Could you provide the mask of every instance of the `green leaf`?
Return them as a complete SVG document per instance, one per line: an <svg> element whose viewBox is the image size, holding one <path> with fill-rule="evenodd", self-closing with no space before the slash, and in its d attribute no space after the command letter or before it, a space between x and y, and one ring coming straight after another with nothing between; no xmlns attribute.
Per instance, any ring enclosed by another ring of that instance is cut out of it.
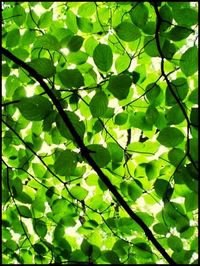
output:
<svg viewBox="0 0 200 266"><path fill-rule="evenodd" d="M93 30L93 25L89 19L80 17L77 17L77 23L79 30L80 30L85 33L91 33Z"/></svg>
<svg viewBox="0 0 200 266"><path fill-rule="evenodd" d="M126 123L128 118L128 114L125 112L121 112L123 113L119 113L115 116L114 121L116 125L122 125Z"/></svg>
<svg viewBox="0 0 200 266"><path fill-rule="evenodd" d="M154 83L151 83L147 85L146 90L146 96L152 106L156 106L160 105L163 100L163 96L164 96L163 92L160 87L160 86Z"/></svg>
<svg viewBox="0 0 200 266"><path fill-rule="evenodd" d="M180 238L176 236L171 235L168 239L167 237L167 242L170 248L175 251L182 251L183 247L183 244Z"/></svg>
<svg viewBox="0 0 200 266"><path fill-rule="evenodd" d="M169 36L170 40L176 41L180 41L187 38L190 34L194 33L195 32L191 29L185 28L181 26L174 26L168 33L168 38Z"/></svg>
<svg viewBox="0 0 200 266"><path fill-rule="evenodd" d="M178 97L180 101L184 100L188 93L189 88L187 80L184 78L178 78L176 79L171 81L171 87L174 93ZM166 105L173 106L175 105L173 104L177 104L177 102L168 86L167 86L165 98L165 101Z"/></svg>
<svg viewBox="0 0 200 266"><path fill-rule="evenodd" d="M176 104L168 110L166 112L166 118L169 125L173 124L176 125L174 124L179 124L185 120L185 117L179 105L180 104Z"/></svg>
<svg viewBox="0 0 200 266"><path fill-rule="evenodd" d="M80 7L79 5L78 11L78 15L82 17L88 17L92 16L95 11L96 11L96 7L94 2L87 2L89 3L85 2L87 3L82 3Z"/></svg>
<svg viewBox="0 0 200 266"><path fill-rule="evenodd" d="M9 68L8 64L2 64L2 76L4 77L8 77L10 73L10 66Z"/></svg>
<svg viewBox="0 0 200 266"><path fill-rule="evenodd" d="M168 154L168 158L170 161L174 166L178 166L181 161L182 161L185 156L185 155L184 151L178 148L174 148L170 150Z"/></svg>
<svg viewBox="0 0 200 266"><path fill-rule="evenodd" d="M44 255L46 252L46 248L44 247L45 246L39 243L37 243L33 245L33 247L36 252L37 253L41 255Z"/></svg>
<svg viewBox="0 0 200 266"><path fill-rule="evenodd" d="M192 108L191 111L190 116L190 120L193 126L199 127L198 126L199 122L198 117L198 108Z"/></svg>
<svg viewBox="0 0 200 266"><path fill-rule="evenodd" d="M47 232L47 226L45 222L43 220L39 219L33 219L33 226L34 230L36 233L40 238L44 238L46 236Z"/></svg>
<svg viewBox="0 0 200 266"><path fill-rule="evenodd" d="M33 202L32 198L26 193L24 192L22 192L18 194L16 198L17 200L23 203L30 204Z"/></svg>
<svg viewBox="0 0 200 266"><path fill-rule="evenodd" d="M129 196L134 202L142 195L143 191L135 182L133 183L128 184L127 190L128 188L128 194Z"/></svg>
<svg viewBox="0 0 200 266"><path fill-rule="evenodd" d="M60 49L60 45L56 37L50 34L45 34L42 36L37 37L37 38L34 44L35 48L37 47L38 48L44 48L50 50L54 50L52 51L58 50Z"/></svg>
<svg viewBox="0 0 200 266"><path fill-rule="evenodd" d="M115 67L118 73L120 73L126 70L127 70L130 65L131 60L129 56L126 54L122 55L121 55L116 59L115 63Z"/></svg>
<svg viewBox="0 0 200 266"><path fill-rule="evenodd" d="M122 161L123 159L123 154L124 156L122 148L120 147L119 146L117 143L113 142L108 142L110 143L107 143L109 153L110 151L111 159L112 161L118 163Z"/></svg>
<svg viewBox="0 0 200 266"><path fill-rule="evenodd" d="M16 47L18 45L20 38L20 33L18 29L14 29L10 31L9 31L7 35L6 43L6 47Z"/></svg>
<svg viewBox="0 0 200 266"><path fill-rule="evenodd" d="M88 145L87 148L90 152L91 150L90 154L93 159L100 168L104 167L109 163L111 159L109 151L101 145L95 144L90 144L92 145Z"/></svg>
<svg viewBox="0 0 200 266"><path fill-rule="evenodd" d="M20 205L19 207L18 205L18 209L21 216L27 218L32 218L32 214L29 208L25 206Z"/></svg>
<svg viewBox="0 0 200 266"><path fill-rule="evenodd" d="M111 250L112 251L107 250L103 250L105 251L102 251L102 256L101 256L103 260L112 264L120 264L120 261L118 256L117 253Z"/></svg>
<svg viewBox="0 0 200 266"><path fill-rule="evenodd" d="M53 2L41 2L41 4L45 9L49 9L53 4Z"/></svg>
<svg viewBox="0 0 200 266"><path fill-rule="evenodd" d="M33 68L36 72L42 76L42 77L47 78L51 77L56 73L56 69L53 63L50 59L44 58L35 58L37 59L32 59L31 62L28 63L29 66Z"/></svg>
<svg viewBox="0 0 200 266"><path fill-rule="evenodd" d="M186 77L191 76L194 74L195 74L198 69L198 50L196 45L194 45L194 46L187 49L185 53L181 56L180 63L180 67L182 71L185 75ZM187 63L190 62L189 64Z"/></svg>
<svg viewBox="0 0 200 266"><path fill-rule="evenodd" d="M66 13L66 19L67 17L66 22L67 28L72 31L72 32L76 34L78 30L77 22L77 18L73 12L69 9L68 9Z"/></svg>
<svg viewBox="0 0 200 266"><path fill-rule="evenodd" d="M84 200L87 195L88 195L88 191L84 188L79 186L75 186L70 189L70 194L71 192L72 196L79 200Z"/></svg>
<svg viewBox="0 0 200 266"><path fill-rule="evenodd" d="M69 63L73 64L80 65L84 64L87 60L88 59L88 55L84 52L82 51L78 51L76 52L72 52L68 54L66 58Z"/></svg>
<svg viewBox="0 0 200 266"><path fill-rule="evenodd" d="M184 139L184 135L179 129L172 127L164 127L159 133L158 138L157 136L157 141L161 144L167 147L175 147L182 143Z"/></svg>
<svg viewBox="0 0 200 266"><path fill-rule="evenodd" d="M66 113L69 119L74 127L81 138L83 138L85 131L85 125L83 121L80 121L80 119L75 113L68 111L66 111ZM63 121L59 114L57 114L56 119L56 124L61 135L66 138L69 139L74 140L74 138L71 134L71 133L68 128Z"/></svg>
<svg viewBox="0 0 200 266"><path fill-rule="evenodd" d="M65 150L61 152L60 152L56 159L56 160L54 164L54 169L57 174L64 176L68 176L72 175L76 167L77 163L77 157L76 153L70 150Z"/></svg>
<svg viewBox="0 0 200 266"><path fill-rule="evenodd" d="M111 76L107 89L114 95L117 99L122 100L126 98L128 96L130 87L131 87L132 81L129 75L125 74L120 74L122 75L115 75Z"/></svg>
<svg viewBox="0 0 200 266"><path fill-rule="evenodd" d="M153 228L154 232L161 235L166 235L169 231L168 227L164 224L162 223L158 223L154 225Z"/></svg>
<svg viewBox="0 0 200 266"><path fill-rule="evenodd" d="M162 198L166 196L167 190L169 190L171 188L170 183L166 180L160 178L156 180L154 184L154 188L158 196L160 196Z"/></svg>
<svg viewBox="0 0 200 266"><path fill-rule="evenodd" d="M148 121L146 120L146 116L144 112L138 112L131 114L129 117L129 122L132 127L138 128L142 130L148 130L148 131L152 129L152 124Z"/></svg>
<svg viewBox="0 0 200 266"><path fill-rule="evenodd" d="M146 24L148 19L149 11L145 4L143 3L138 3L135 7L131 9L130 14L132 22L137 26L141 28L143 28Z"/></svg>
<svg viewBox="0 0 200 266"><path fill-rule="evenodd" d="M49 28L51 25L53 18L53 11L48 11L44 13L43 13L40 18L38 24L40 28Z"/></svg>
<svg viewBox="0 0 200 266"><path fill-rule="evenodd" d="M26 14L24 8L22 6L18 4L19 5L15 5L13 9L13 19L17 26L20 26L24 23L26 18Z"/></svg>
<svg viewBox="0 0 200 266"><path fill-rule="evenodd" d="M67 86L65 87L70 89L74 88L79 88L84 85L84 81L83 77L81 73L78 69L70 69L68 70L66 69L58 73L59 78L64 86Z"/></svg>
<svg viewBox="0 0 200 266"><path fill-rule="evenodd" d="M157 178L159 175L159 170L158 163L155 161L147 163L145 165L145 170L148 180L151 180Z"/></svg>
<svg viewBox="0 0 200 266"><path fill-rule="evenodd" d="M83 43L84 39L82 36L81 36L75 35L77 36L73 36L69 41L67 45L67 48L72 52L78 52L76 51L80 50L81 47Z"/></svg>
<svg viewBox="0 0 200 266"><path fill-rule="evenodd" d="M138 28L133 24L129 22L121 22L115 29L115 30L117 34L120 39L127 42L131 42L137 40L141 35L141 34Z"/></svg>
<svg viewBox="0 0 200 266"><path fill-rule="evenodd" d="M193 211L197 209L198 209L198 194L194 192L190 192L192 193L188 193L185 197L185 207L187 212Z"/></svg>
<svg viewBox="0 0 200 266"><path fill-rule="evenodd" d="M38 95L37 95L30 97L21 99L17 106L19 109L23 117L31 121L39 121L44 119L52 110L52 105L51 103L46 97Z"/></svg>
<svg viewBox="0 0 200 266"><path fill-rule="evenodd" d="M94 62L98 68L102 71L106 72L111 68L113 60L113 56L111 48L107 45L105 44L98 44L94 50L93 54L93 58Z"/></svg>
<svg viewBox="0 0 200 266"><path fill-rule="evenodd" d="M165 4L165 5L162 6L159 11L161 19L161 24L159 29L162 33L162 31L166 31L171 25L173 19L173 15L171 9L170 7L169 9L169 6Z"/></svg>
<svg viewBox="0 0 200 266"><path fill-rule="evenodd" d="M178 9L174 9L174 10L173 14L174 18L179 25L186 26L192 26L198 23L198 15L197 11L191 8L182 8ZM184 13L184 17L183 15Z"/></svg>
<svg viewBox="0 0 200 266"><path fill-rule="evenodd" d="M93 97L90 102L89 106L91 113L93 117L101 117L106 112L108 105L108 98L106 94L102 91L98 91Z"/></svg>

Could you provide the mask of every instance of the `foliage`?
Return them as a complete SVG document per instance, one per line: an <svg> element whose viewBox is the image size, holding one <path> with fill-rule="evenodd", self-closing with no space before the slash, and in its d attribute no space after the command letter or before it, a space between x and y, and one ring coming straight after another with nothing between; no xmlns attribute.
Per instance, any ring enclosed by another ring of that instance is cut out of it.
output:
<svg viewBox="0 0 200 266"><path fill-rule="evenodd" d="M160 263L197 264L198 243L197 239L198 147L198 93L197 4L191 2L2 2L2 54L3 97L2 126L2 196L3 210L2 214L3 264L68 264L72 263L117 264L156 264Z"/></svg>

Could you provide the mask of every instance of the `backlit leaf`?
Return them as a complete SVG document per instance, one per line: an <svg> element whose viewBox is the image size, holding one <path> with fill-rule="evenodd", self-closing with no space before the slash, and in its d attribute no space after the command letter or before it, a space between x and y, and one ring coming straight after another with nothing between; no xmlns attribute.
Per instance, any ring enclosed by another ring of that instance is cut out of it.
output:
<svg viewBox="0 0 200 266"><path fill-rule="evenodd" d="M50 101L45 97L43 96L36 95L28 98L23 98L17 105L23 117L24 117L28 120L33 121L39 121L44 119L52 110L52 105Z"/></svg>
<svg viewBox="0 0 200 266"><path fill-rule="evenodd" d="M184 134L178 129L174 127L166 127L161 130L157 138L157 139L159 142L161 144L167 147L175 147L179 145L179 144L183 142L184 138Z"/></svg>
<svg viewBox="0 0 200 266"><path fill-rule="evenodd" d="M103 91L98 91L100 92L97 92L91 100L90 103L89 107L93 117L100 117L106 112L108 105L108 99L106 95Z"/></svg>
<svg viewBox="0 0 200 266"><path fill-rule="evenodd" d="M98 68L102 71L106 72L111 68L113 61L113 56L111 48L108 45L104 44L98 44L94 50L93 54L93 58L94 62Z"/></svg>
<svg viewBox="0 0 200 266"><path fill-rule="evenodd" d="M121 22L116 28L115 30L119 38L123 40L123 41L130 42L134 41L140 37L141 35L141 34L138 28L133 24L129 22Z"/></svg>

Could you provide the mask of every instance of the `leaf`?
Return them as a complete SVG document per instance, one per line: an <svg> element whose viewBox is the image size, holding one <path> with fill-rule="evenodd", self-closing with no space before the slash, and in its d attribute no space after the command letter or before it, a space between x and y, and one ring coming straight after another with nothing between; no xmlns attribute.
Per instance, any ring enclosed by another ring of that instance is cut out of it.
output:
<svg viewBox="0 0 200 266"><path fill-rule="evenodd" d="M36 252L37 253L41 255L44 255L46 253L46 249L45 249L44 245L40 244L41 243L37 243L33 245L33 247Z"/></svg>
<svg viewBox="0 0 200 266"><path fill-rule="evenodd" d="M35 40L34 46L40 48L44 48L46 49L55 51L60 49L60 45L56 37L50 34L45 34L42 36L37 37L36 42Z"/></svg>
<svg viewBox="0 0 200 266"><path fill-rule="evenodd" d="M47 78L51 77L56 73L56 69L53 63L50 59L44 58L35 58L37 59L32 59L31 62L28 63L29 66L33 68L36 72L42 76L42 77Z"/></svg>
<svg viewBox="0 0 200 266"><path fill-rule="evenodd" d="M93 117L100 117L106 112L108 105L108 98L106 94L102 91L100 91L96 93L91 100L89 106L91 113Z"/></svg>
<svg viewBox="0 0 200 266"><path fill-rule="evenodd" d="M128 187L128 194L129 196L134 202L142 195L143 191L136 183L129 183L127 189Z"/></svg>
<svg viewBox="0 0 200 266"><path fill-rule="evenodd" d="M111 156L111 160L114 162L119 163L123 160L123 156L124 156L122 148L120 147L119 146L117 143L113 142L109 142L108 144L107 142L108 150L109 151Z"/></svg>
<svg viewBox="0 0 200 266"><path fill-rule="evenodd" d="M175 9L173 13L173 16L175 20L179 25L186 26L192 26L198 23L198 15L197 11L191 8L182 8L178 9ZM183 15L184 13L184 17Z"/></svg>
<svg viewBox="0 0 200 266"><path fill-rule="evenodd" d="M103 249L102 254L101 256L103 260L112 264L120 264L120 261L118 256L117 253L111 250L110 251L108 250L104 250Z"/></svg>
<svg viewBox="0 0 200 266"><path fill-rule="evenodd" d="M49 9L53 4L53 2L41 2L41 4L45 9Z"/></svg>
<svg viewBox="0 0 200 266"><path fill-rule="evenodd" d="M158 138L157 136L157 141L161 144L167 147L175 147L179 145L179 144L183 142L185 136L184 135L179 129L172 127L164 127L159 133Z"/></svg>
<svg viewBox="0 0 200 266"><path fill-rule="evenodd" d="M176 104L168 110L166 112L166 116L167 122L170 126L172 124L176 125L174 124L179 124L185 120L185 117L179 105L180 104Z"/></svg>
<svg viewBox="0 0 200 266"><path fill-rule="evenodd" d="M84 188L79 186L75 186L70 189L70 194L71 192L72 196L79 200L84 200L88 194L88 191Z"/></svg>
<svg viewBox="0 0 200 266"><path fill-rule="evenodd" d="M118 73L120 73L126 70L130 65L131 60L127 54L123 54L125 55L121 55L116 59L115 64L115 69L116 69Z"/></svg>
<svg viewBox="0 0 200 266"><path fill-rule="evenodd" d="M79 5L78 11L78 15L82 17L88 17L92 16L95 11L96 11L96 7L94 2L87 2L89 3L85 2L87 3L82 3L80 7Z"/></svg>
<svg viewBox="0 0 200 266"><path fill-rule="evenodd" d="M171 25L173 19L173 15L171 9L170 7L169 9L169 6L165 4L165 5L162 6L159 11L161 19L161 24L159 30L162 32L167 30Z"/></svg>
<svg viewBox="0 0 200 266"><path fill-rule="evenodd" d="M90 154L93 159L100 168L104 167L109 163L111 159L109 151L101 145L95 144L90 144L92 145L88 145L87 148L90 152L91 150Z"/></svg>
<svg viewBox="0 0 200 266"><path fill-rule="evenodd" d="M138 3L132 10L131 8L130 15L131 19L134 24L139 27L142 28L146 25L148 19L149 11L145 4L141 3Z"/></svg>
<svg viewBox="0 0 200 266"><path fill-rule="evenodd" d="M181 56L180 63L180 67L182 71L185 75L187 77L192 75L195 74L198 69L198 50L196 45L194 45L194 46L187 49L185 53ZM189 65L188 63L189 61Z"/></svg>
<svg viewBox="0 0 200 266"><path fill-rule="evenodd" d="M125 74L120 74L122 75L112 75L110 78L109 83L107 88L117 99L122 100L126 98L128 96L130 87L131 87L132 81L129 75Z"/></svg>
<svg viewBox="0 0 200 266"><path fill-rule="evenodd" d="M115 124L120 125L122 125L126 123L128 118L128 114L125 112L121 112L123 113L119 113L115 116L114 120Z"/></svg>
<svg viewBox="0 0 200 266"><path fill-rule="evenodd" d="M164 224L162 223L158 223L154 225L153 228L154 232L161 235L166 235L169 231L168 227Z"/></svg>
<svg viewBox="0 0 200 266"><path fill-rule="evenodd" d="M25 206L20 205L20 207L18 204L18 209L21 216L27 218L32 218L32 214L29 208Z"/></svg>
<svg viewBox="0 0 200 266"><path fill-rule="evenodd" d="M95 48L93 54L93 59L96 66L102 71L106 72L111 68L113 61L113 56L111 48L108 45L104 44L98 44Z"/></svg>
<svg viewBox="0 0 200 266"><path fill-rule="evenodd" d="M46 28L50 27L53 19L53 11L48 11L44 13L43 13L40 18L38 24L40 28Z"/></svg>
<svg viewBox="0 0 200 266"><path fill-rule="evenodd" d="M90 21L89 19L80 17L77 17L77 23L79 30L80 30L85 33L89 33L93 31L93 25Z"/></svg>
<svg viewBox="0 0 200 266"><path fill-rule="evenodd" d="M189 88L187 80L184 78L178 78L176 79L171 81L171 87L174 93L179 99L180 101L184 100L188 93ZM165 98L165 101L166 105L173 106L175 105L173 104L177 104L177 102L168 86L167 86Z"/></svg>
<svg viewBox="0 0 200 266"><path fill-rule="evenodd" d="M192 193L188 193L185 197L185 207L187 212L193 211L197 209L198 209L198 194L194 192L190 192Z"/></svg>
<svg viewBox="0 0 200 266"><path fill-rule="evenodd" d="M163 96L164 96L163 92L160 87L159 85L152 83L151 83L147 85L146 90L146 96L152 106L156 106L160 105L163 100Z"/></svg>
<svg viewBox="0 0 200 266"><path fill-rule="evenodd" d="M80 65L84 64L87 60L88 59L88 55L84 52L82 51L78 51L76 52L72 52L68 54L66 58L69 63L73 64Z"/></svg>
<svg viewBox="0 0 200 266"><path fill-rule="evenodd" d="M15 5L13 9L13 19L17 26L20 26L24 23L26 18L26 14L24 8L22 6L18 4L19 5Z"/></svg>
<svg viewBox="0 0 200 266"><path fill-rule="evenodd" d="M76 153L70 150L65 150L61 152L60 152L56 159L55 163L54 164L54 169L56 173L62 176L71 176L74 171L76 167L77 163L77 157Z"/></svg>
<svg viewBox="0 0 200 266"><path fill-rule="evenodd" d="M20 38L20 33L18 29L14 29L10 31L9 31L7 35L6 43L6 47L16 47L18 45Z"/></svg>
<svg viewBox="0 0 200 266"><path fill-rule="evenodd" d="M66 69L58 73L59 78L64 86L67 86L65 87L70 89L74 88L79 88L84 85L84 81L83 77L81 73L78 69L70 69L68 70Z"/></svg>
<svg viewBox="0 0 200 266"><path fill-rule="evenodd" d="M52 110L52 105L51 103L46 97L38 95L37 95L30 97L21 99L17 106L19 109L23 117L31 121L40 121L44 119Z"/></svg>
<svg viewBox="0 0 200 266"><path fill-rule="evenodd" d="M154 188L158 196L160 196L162 198L166 196L167 192L171 187L169 182L166 180L160 178L156 180L154 184Z"/></svg>
<svg viewBox="0 0 200 266"><path fill-rule="evenodd" d="M39 219L33 219L33 226L34 230L36 233L40 238L44 238L46 236L47 232L47 226L45 222L43 220Z"/></svg>
<svg viewBox="0 0 200 266"><path fill-rule="evenodd" d="M182 251L183 247L183 244L180 238L176 236L171 235L168 239L167 237L167 241L168 245L172 250L177 251Z"/></svg>
<svg viewBox="0 0 200 266"><path fill-rule="evenodd" d="M169 38L174 41L180 41L187 38L187 37L191 34L195 32L191 29L185 28L181 26L175 26L169 31L168 36Z"/></svg>
<svg viewBox="0 0 200 266"><path fill-rule="evenodd" d="M82 36L81 36L75 35L77 36L73 36L69 41L67 45L68 49L72 52L78 52L76 51L80 50L81 47L83 43L84 39Z"/></svg>
<svg viewBox="0 0 200 266"><path fill-rule="evenodd" d="M178 148L174 148L170 150L168 154L168 158L170 161L174 166L178 166L185 156L185 154L183 150Z"/></svg>
<svg viewBox="0 0 200 266"><path fill-rule="evenodd" d="M135 41L137 39L141 36L141 34L138 28L133 24L129 22L121 22L115 29L116 32L119 38L124 41L129 42Z"/></svg>
<svg viewBox="0 0 200 266"><path fill-rule="evenodd" d="M192 108L191 111L190 116L190 120L193 126L199 127L198 126L199 122L198 117L198 108Z"/></svg>
<svg viewBox="0 0 200 266"><path fill-rule="evenodd" d="M151 180L157 178L159 175L159 169L158 165L159 166L157 162L155 161L147 163L145 165L145 170L148 180Z"/></svg>
<svg viewBox="0 0 200 266"><path fill-rule="evenodd" d="M85 125L83 121L80 121L80 119L75 113L68 111L66 111L66 113L69 119L74 127L81 138L83 138L85 131ZM56 124L61 135L66 138L69 139L74 140L74 138L62 119L59 114L57 114L56 119Z"/></svg>

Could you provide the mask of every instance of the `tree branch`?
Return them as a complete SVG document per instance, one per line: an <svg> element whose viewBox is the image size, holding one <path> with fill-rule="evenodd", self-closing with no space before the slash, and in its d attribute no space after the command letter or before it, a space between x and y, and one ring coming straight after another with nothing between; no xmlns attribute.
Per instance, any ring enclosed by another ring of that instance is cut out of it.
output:
<svg viewBox="0 0 200 266"><path fill-rule="evenodd" d="M174 261L156 239L147 225L143 221L140 217L135 214L113 184L111 182L109 179L102 171L93 159L84 143L74 127L66 113L63 109L59 101L54 94L50 89L42 78L36 71L14 55L6 49L2 47L2 54L11 60L19 66L25 69L33 77L39 82L41 86L52 101L54 105L59 113L63 121L68 128L71 133L74 137L74 139L81 150L81 153L85 158L93 169L95 170L99 177L107 187L127 213L143 230L147 237L166 260L169 264L176 264Z"/></svg>

